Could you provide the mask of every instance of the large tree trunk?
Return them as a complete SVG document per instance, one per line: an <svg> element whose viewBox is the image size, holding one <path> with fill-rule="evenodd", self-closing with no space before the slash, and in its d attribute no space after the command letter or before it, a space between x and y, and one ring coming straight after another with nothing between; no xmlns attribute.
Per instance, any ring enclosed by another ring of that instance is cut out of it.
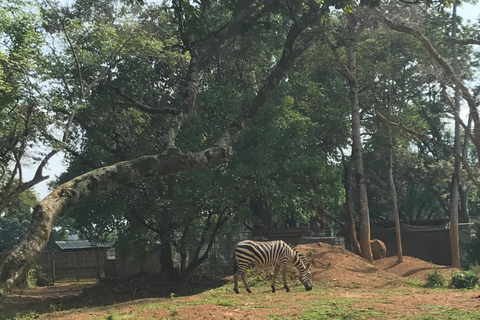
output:
<svg viewBox="0 0 480 320"><path fill-rule="evenodd" d="M161 243L160 248L160 255L159 260L161 267L160 276L163 280L167 282L174 281L179 281L180 277L178 270L174 266L173 258L172 249L170 242L166 241Z"/></svg>

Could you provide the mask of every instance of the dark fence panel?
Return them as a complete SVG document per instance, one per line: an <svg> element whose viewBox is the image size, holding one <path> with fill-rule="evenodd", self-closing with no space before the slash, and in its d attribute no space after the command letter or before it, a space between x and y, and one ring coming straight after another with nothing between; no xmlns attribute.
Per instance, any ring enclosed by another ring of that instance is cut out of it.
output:
<svg viewBox="0 0 480 320"><path fill-rule="evenodd" d="M37 264L41 266L46 275L55 281L67 279L78 279L76 280L99 278L104 271L105 261L107 257L106 250L90 250L88 251L56 252L45 252L41 254L37 260Z"/></svg>

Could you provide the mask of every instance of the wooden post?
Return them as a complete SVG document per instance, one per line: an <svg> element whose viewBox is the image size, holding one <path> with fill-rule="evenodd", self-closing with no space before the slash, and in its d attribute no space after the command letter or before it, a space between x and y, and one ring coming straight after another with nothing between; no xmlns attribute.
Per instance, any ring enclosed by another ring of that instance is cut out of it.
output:
<svg viewBox="0 0 480 320"><path fill-rule="evenodd" d="M55 257L55 253L53 250L52 255L52 276L53 284L55 284L56 280L56 270Z"/></svg>
<svg viewBox="0 0 480 320"><path fill-rule="evenodd" d="M96 276L97 280L100 280L100 250L97 246L96 255Z"/></svg>
<svg viewBox="0 0 480 320"><path fill-rule="evenodd" d="M80 281L80 253L78 250L76 253L76 258L77 262L76 264L77 266L76 271L76 275L77 281Z"/></svg>

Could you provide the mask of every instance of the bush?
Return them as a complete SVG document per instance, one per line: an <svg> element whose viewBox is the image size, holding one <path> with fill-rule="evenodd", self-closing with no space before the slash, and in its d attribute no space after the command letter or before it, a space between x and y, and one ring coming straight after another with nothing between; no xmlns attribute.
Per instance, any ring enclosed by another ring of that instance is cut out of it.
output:
<svg viewBox="0 0 480 320"><path fill-rule="evenodd" d="M479 278L474 272L470 271L453 271L452 274L452 278L450 284L451 287L458 289L472 289L479 284Z"/></svg>
<svg viewBox="0 0 480 320"><path fill-rule="evenodd" d="M53 279L49 278L43 270L41 266L39 265L35 265L35 269L36 285L41 287L44 286L52 286L55 284L54 283Z"/></svg>
<svg viewBox="0 0 480 320"><path fill-rule="evenodd" d="M436 270L432 273L428 273L426 276L426 282L425 287L432 288L438 288L445 287L446 283L446 280L441 273L440 273Z"/></svg>
<svg viewBox="0 0 480 320"><path fill-rule="evenodd" d="M472 265L469 266L469 271L470 271L478 275L479 273L480 275L480 265L476 264Z"/></svg>

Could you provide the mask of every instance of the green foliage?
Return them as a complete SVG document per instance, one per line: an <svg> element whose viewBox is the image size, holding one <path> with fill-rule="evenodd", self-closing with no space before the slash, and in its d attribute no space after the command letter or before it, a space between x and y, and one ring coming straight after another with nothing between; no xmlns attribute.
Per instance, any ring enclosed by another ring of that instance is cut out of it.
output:
<svg viewBox="0 0 480 320"><path fill-rule="evenodd" d="M478 275L471 271L465 271L461 270L463 271L453 271L452 274L452 278L450 282L450 286L457 289L472 289L479 285L479 279Z"/></svg>
<svg viewBox="0 0 480 320"><path fill-rule="evenodd" d="M54 283L53 279L49 278L43 270L43 268L39 265L35 265L34 269L35 271L36 285L40 287L47 286L52 286L55 284Z"/></svg>
<svg viewBox="0 0 480 320"><path fill-rule="evenodd" d="M432 273L427 273L426 278L426 282L424 286L430 288L440 288L445 287L446 283L446 280L442 274L436 270Z"/></svg>
<svg viewBox="0 0 480 320"><path fill-rule="evenodd" d="M23 314L18 314L12 319L15 320L33 320L40 319L40 315L39 313L34 311L30 311L30 312Z"/></svg>
<svg viewBox="0 0 480 320"><path fill-rule="evenodd" d="M472 265L471 264L468 270L469 271L470 271L478 275L479 273L480 275L480 265L476 264Z"/></svg>
<svg viewBox="0 0 480 320"><path fill-rule="evenodd" d="M27 190L14 200L10 204L5 210L4 214L0 220L0 251L10 251L18 244L25 234L31 219L31 212L38 201L35 193L31 190Z"/></svg>

